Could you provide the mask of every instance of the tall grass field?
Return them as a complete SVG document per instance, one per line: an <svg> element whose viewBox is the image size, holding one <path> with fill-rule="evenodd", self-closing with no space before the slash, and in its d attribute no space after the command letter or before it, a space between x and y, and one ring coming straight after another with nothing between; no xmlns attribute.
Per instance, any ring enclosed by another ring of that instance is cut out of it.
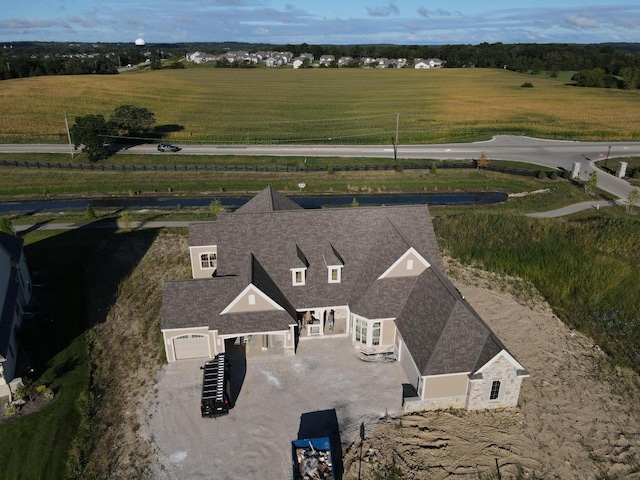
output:
<svg viewBox="0 0 640 480"><path fill-rule="evenodd" d="M631 91L574 87L564 80L494 69L441 69L423 70L401 69L218 69L203 67L187 69L131 72L115 75L36 77L3 81L0 91L0 142L66 141L64 114L73 124L75 116L91 114L109 115L117 105L128 103L144 106L155 113L160 133L164 138L179 143L353 143L390 144L397 133L400 144L468 141L488 138L494 134L523 134L548 138L595 140L631 140L640 137L640 91ZM525 82L533 83L534 88L521 88Z"/></svg>
<svg viewBox="0 0 640 480"><path fill-rule="evenodd" d="M616 364L628 367L640 372L640 268L640 222L636 217L627 216L618 218L589 213L565 219L536 219L501 213L477 212L459 215L435 218L434 223L441 248L463 262L482 266L496 273L518 277L530 281L565 322L587 334L613 358Z"/></svg>

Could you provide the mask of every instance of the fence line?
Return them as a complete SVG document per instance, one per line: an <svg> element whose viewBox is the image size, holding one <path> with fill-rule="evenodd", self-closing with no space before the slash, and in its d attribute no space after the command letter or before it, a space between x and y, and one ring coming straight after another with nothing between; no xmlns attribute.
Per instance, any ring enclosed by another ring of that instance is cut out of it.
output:
<svg viewBox="0 0 640 480"><path fill-rule="evenodd" d="M238 172L298 172L339 171L384 171L401 169L406 170L428 170L432 168L432 163L408 164L352 165L320 166L293 166L229 165L159 165L155 164L129 165L117 165L113 164L107 165L101 163L89 164L61 163L0 160L0 166L11 167L37 168L100 171L222 171L227 172L231 171ZM493 166L489 164L483 169L499 172L525 176L536 176L539 170L528 170ZM466 168L477 168L474 162L445 162L436 164L437 169ZM541 167L541 170L549 170Z"/></svg>

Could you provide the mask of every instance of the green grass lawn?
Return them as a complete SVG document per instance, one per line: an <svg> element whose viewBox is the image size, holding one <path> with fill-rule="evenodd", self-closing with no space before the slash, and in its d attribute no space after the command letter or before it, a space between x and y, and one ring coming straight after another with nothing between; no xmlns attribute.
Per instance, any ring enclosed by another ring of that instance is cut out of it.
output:
<svg viewBox="0 0 640 480"><path fill-rule="evenodd" d="M77 404L80 395L88 389L90 381L90 364L87 354L87 347L84 339L81 335L51 360L42 379L51 384L57 393L52 403L37 413L0 425L0 445L4 446L0 466L0 477L4 479L61 479L66 477L66 464L71 443L77 432L80 417Z"/></svg>
<svg viewBox="0 0 640 480"><path fill-rule="evenodd" d="M90 384L90 365L85 337L85 332L88 326L85 290L85 268L102 240L112 233L107 230L92 230L86 229L69 232L33 232L25 236L25 254L34 275L34 284L44 284L44 288L34 287L34 295L44 295L48 300L41 317L54 320L41 324L35 335L26 341L36 372L42 372L41 379L52 386L56 394L52 402L37 413L0 425L0 443L3 447L3 454L0 458L0 479L55 479L67 477L66 466L73 440L76 436L81 417L78 407L79 398L85 395Z"/></svg>
<svg viewBox="0 0 640 480"><path fill-rule="evenodd" d="M2 178L0 182L0 196L34 195L46 199L48 195L71 194L90 196L97 194L154 194L206 192L214 193L257 191L269 184L280 190L293 192L298 190L297 184L303 180L307 185L305 193L407 192L486 190L488 183L494 184L499 191L516 192L535 189L539 182L532 177L512 175L486 170L442 168L442 162L438 162L437 174L433 174L429 169L410 169L411 165L431 166L433 160L409 160L401 162L406 168L396 172L394 159L372 159L310 158L306 166L334 167L334 174L330 170L281 172L271 171L251 171L250 166L272 166L305 167L304 158L261 157L251 158L181 156L175 170L162 170L152 171L140 169L135 171L109 170L103 171L14 167L2 167ZM216 165L249 166L249 171L226 171L180 170L183 165ZM536 172L542 167L515 162L493 161L489 164ZM135 164L126 156L107 160L106 165ZM371 165L375 169L364 171L344 171L339 168L357 166ZM375 170L380 165L387 165L392 170ZM149 164L152 160L145 155L145 163ZM170 165L173 160L163 157ZM63 156L56 156L59 162Z"/></svg>

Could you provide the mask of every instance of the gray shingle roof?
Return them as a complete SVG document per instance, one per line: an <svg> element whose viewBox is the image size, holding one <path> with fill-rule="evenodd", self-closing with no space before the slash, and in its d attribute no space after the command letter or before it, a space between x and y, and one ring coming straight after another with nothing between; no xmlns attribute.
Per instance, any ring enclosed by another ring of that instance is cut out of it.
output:
<svg viewBox="0 0 640 480"><path fill-rule="evenodd" d="M393 318L418 368L423 375L475 371L505 348L442 272L443 267L427 205L317 209L285 208L290 200L268 187L248 203L257 201L243 211L219 215L216 222L193 224L190 229L190 245L218 245L218 278L166 283L161 328L195 325L207 325L223 333L278 330L295 321L295 309L319 307L330 305L349 305L352 312L368 318ZM249 279L274 301L285 308L285 312L268 312L233 314L234 322L229 321L229 314L218 315L248 284ZM377 279L411 246L432 265L419 276ZM293 287L291 269L306 267L306 285ZM343 265L341 283L329 283L327 265Z"/></svg>
<svg viewBox="0 0 640 480"><path fill-rule="evenodd" d="M245 204L236 210L236 213L260 213L281 210L298 210L303 208L284 195L268 186Z"/></svg>
<svg viewBox="0 0 640 480"><path fill-rule="evenodd" d="M7 358L9 344L18 296L20 286L15 280L17 273L17 269L14 265L18 264L21 260L23 252L23 239L15 236L0 232L0 246L3 250L2 254L8 255L9 259L9 272L3 272L2 275L6 275L9 280L6 292L0 292L0 297L3 301L0 312L0 356L3 360Z"/></svg>
<svg viewBox="0 0 640 480"><path fill-rule="evenodd" d="M7 234L3 232L0 232L0 246L6 250L12 260L17 263L19 262L22 256L22 251L24 242L22 238Z"/></svg>
<svg viewBox="0 0 640 480"><path fill-rule="evenodd" d="M6 293L4 296L4 301L0 315L0 359L6 359L7 357L10 339L16 307L18 300L19 284L15 280L17 273L17 269L11 266L9 274L9 281Z"/></svg>
<svg viewBox="0 0 640 480"><path fill-rule="evenodd" d="M290 324L297 323L289 310L279 310L245 313L228 313L223 315L219 314L247 285L246 279L235 277L216 277L209 279L169 281L164 283L163 302L161 312L161 329L177 328L206 327L218 330L219 334L224 335L236 333L240 334L281 330L287 330Z"/></svg>

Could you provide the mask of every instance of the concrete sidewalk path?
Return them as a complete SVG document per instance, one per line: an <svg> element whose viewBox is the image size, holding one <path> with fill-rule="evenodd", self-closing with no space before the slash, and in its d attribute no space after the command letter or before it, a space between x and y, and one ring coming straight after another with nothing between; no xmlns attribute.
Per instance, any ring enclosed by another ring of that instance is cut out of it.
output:
<svg viewBox="0 0 640 480"><path fill-rule="evenodd" d="M594 201L582 202L566 206L559 209L543 212L539 212L527 214L528 217L541 218L554 218L568 215L582 211L592 209L598 209L602 207L607 207L615 205L619 203L612 201L603 200L601 201Z"/></svg>

